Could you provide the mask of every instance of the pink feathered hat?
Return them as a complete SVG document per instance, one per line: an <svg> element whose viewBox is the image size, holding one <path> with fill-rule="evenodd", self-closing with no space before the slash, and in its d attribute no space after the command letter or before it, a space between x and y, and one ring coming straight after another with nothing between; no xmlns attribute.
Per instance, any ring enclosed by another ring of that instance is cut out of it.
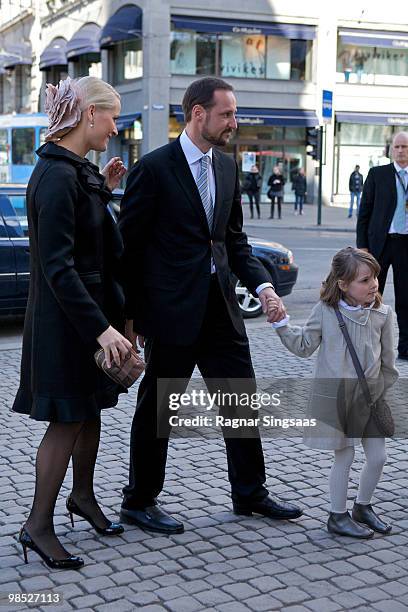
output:
<svg viewBox="0 0 408 612"><path fill-rule="evenodd" d="M80 107L81 103L79 88L77 87L76 82L69 77L64 80L60 80L58 87L47 83L46 88L45 110L49 119L49 124L47 132L45 136L45 141L54 141L62 137L77 125L80 121L82 112Z"/></svg>

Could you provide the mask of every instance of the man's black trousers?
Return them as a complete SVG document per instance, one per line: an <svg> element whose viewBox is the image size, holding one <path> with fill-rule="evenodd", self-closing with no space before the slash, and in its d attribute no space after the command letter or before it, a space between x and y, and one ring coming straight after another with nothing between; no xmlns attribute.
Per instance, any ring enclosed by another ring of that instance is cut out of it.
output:
<svg viewBox="0 0 408 612"><path fill-rule="evenodd" d="M378 260L381 267L381 271L379 277L379 291L383 294L388 271L391 265L393 271L393 276L395 300L395 309L397 316L399 331L398 353L404 355L408 355L408 235L394 234L389 234L386 241L384 248Z"/></svg>
<svg viewBox="0 0 408 612"><path fill-rule="evenodd" d="M183 392L197 364L210 392L215 392L213 379L245 379L245 388L251 392L256 390L247 336L238 334L231 321L216 276L212 276L204 322L197 341L192 346L170 345L164 344L155 339L147 339L145 350L147 365L144 377L140 385L136 410L131 431L129 485L124 488L123 508L138 509L153 505L164 484L168 444L167 437L157 437L157 379L184 379L183 384L176 386L178 392ZM268 494L265 486L265 470L263 452L258 430L254 428L250 437L230 437L223 431L226 448L229 479L233 501L263 500Z"/></svg>

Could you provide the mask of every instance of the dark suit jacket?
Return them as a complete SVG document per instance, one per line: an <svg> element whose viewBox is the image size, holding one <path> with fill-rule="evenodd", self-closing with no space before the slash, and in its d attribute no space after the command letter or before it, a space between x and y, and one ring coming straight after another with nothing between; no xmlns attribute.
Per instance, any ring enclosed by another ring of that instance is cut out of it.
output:
<svg viewBox="0 0 408 612"><path fill-rule="evenodd" d="M124 242L123 268L122 273L125 292L127 317L134 320L134 329L140 334L158 338L163 342L182 345L191 344L197 338L204 318L210 286L211 253L215 261L219 282L232 322L239 333L244 333L244 327L231 278L231 270L252 292L261 283L270 281L268 273L253 255L242 227L243 223L238 168L233 158L213 149L213 161L216 185L216 197L213 229L210 233L204 209L193 177L179 142L179 139L144 156L131 171L122 201L119 223Z"/></svg>
<svg viewBox="0 0 408 612"><path fill-rule="evenodd" d="M361 200L357 223L357 248L368 248L369 252L378 260L381 256L396 207L397 203L396 177L393 163L388 165L371 168L365 181Z"/></svg>

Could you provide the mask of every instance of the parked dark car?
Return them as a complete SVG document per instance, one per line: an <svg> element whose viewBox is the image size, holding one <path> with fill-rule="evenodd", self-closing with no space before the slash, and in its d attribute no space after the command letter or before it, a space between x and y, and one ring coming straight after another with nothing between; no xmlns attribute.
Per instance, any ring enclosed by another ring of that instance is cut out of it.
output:
<svg viewBox="0 0 408 612"><path fill-rule="evenodd" d="M0 187L0 314L24 314L28 297L29 277L29 247L27 225L25 187L21 186L6 185Z"/></svg>
<svg viewBox="0 0 408 612"><path fill-rule="evenodd" d="M0 189L0 314L24 314L28 295L29 277L29 250L25 188L24 186L2 185ZM269 272L278 295L283 296L288 295L292 290L297 278L298 268L293 261L293 256L290 250L278 243L249 237L249 241L255 254ZM262 311L260 303L238 279L234 277L237 298L244 317L251 318L258 316ZM115 190L110 206L113 213L119 212L123 190Z"/></svg>

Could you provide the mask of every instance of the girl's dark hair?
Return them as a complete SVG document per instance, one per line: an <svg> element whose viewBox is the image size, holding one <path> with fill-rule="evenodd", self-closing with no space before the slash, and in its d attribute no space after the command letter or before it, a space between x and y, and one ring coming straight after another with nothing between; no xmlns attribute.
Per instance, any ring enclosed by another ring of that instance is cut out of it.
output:
<svg viewBox="0 0 408 612"><path fill-rule="evenodd" d="M200 105L207 110L215 105L214 98L214 92L217 90L222 90L233 91L233 87L228 83L220 78L209 77L204 77L191 83L185 92L182 102L182 107L186 123L187 122L191 121L192 114L192 110L195 105Z"/></svg>
<svg viewBox="0 0 408 612"><path fill-rule="evenodd" d="M333 307L338 305L339 300L343 298L343 294L337 281L341 280L346 283L350 283L357 277L359 268L361 264L366 264L372 272L375 277L378 277L380 270L380 266L376 259L369 253L353 247L347 247L340 250L333 258L330 272L325 281L323 281L320 293L320 300ZM382 298L381 294L377 292L374 303L374 308L378 308L382 302Z"/></svg>

